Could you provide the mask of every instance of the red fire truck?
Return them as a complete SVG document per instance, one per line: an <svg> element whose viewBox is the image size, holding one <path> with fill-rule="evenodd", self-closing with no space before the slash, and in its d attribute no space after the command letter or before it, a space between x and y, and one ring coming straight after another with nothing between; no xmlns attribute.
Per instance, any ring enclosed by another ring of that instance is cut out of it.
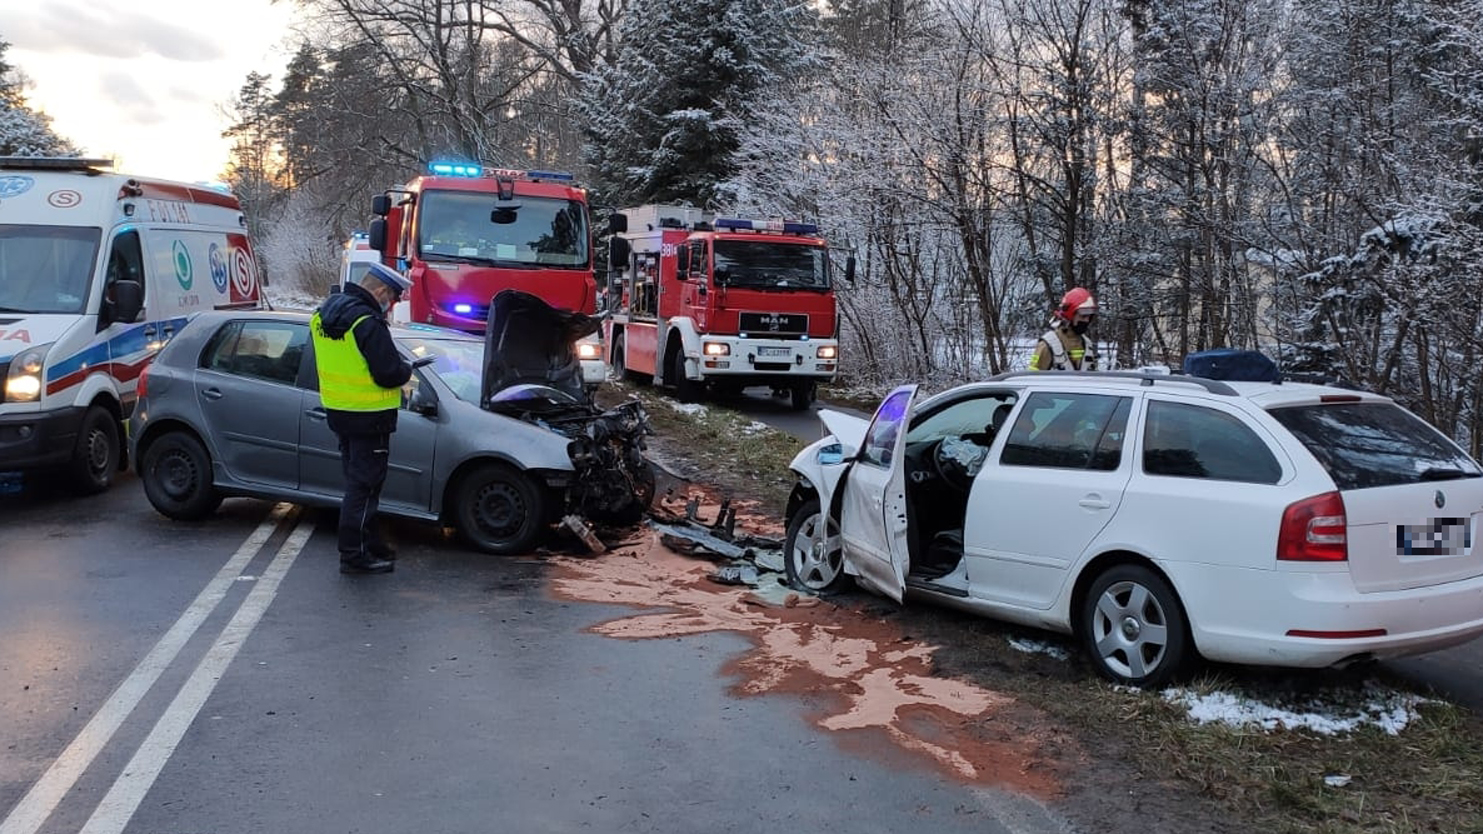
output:
<svg viewBox="0 0 1483 834"><path fill-rule="evenodd" d="M648 205L619 211L611 217L610 261L614 272L607 288L610 314L603 324L609 364L627 376L647 375L683 400L694 400L707 386L725 394L764 385L789 394L794 408L804 410L814 401L817 382L833 380L838 369L838 319L828 246L814 224L715 216L692 207ZM853 282L854 259L846 260L845 281Z"/></svg>
<svg viewBox="0 0 1483 834"><path fill-rule="evenodd" d="M484 332L490 299L504 288L532 293L558 308L595 314L597 297L587 194L569 174L545 171L497 169L471 164L439 162L401 188L373 197L369 242L384 263L409 275L414 285L393 315L399 320L437 325L477 333ZM593 385L605 375L596 338L578 346L586 380Z"/></svg>

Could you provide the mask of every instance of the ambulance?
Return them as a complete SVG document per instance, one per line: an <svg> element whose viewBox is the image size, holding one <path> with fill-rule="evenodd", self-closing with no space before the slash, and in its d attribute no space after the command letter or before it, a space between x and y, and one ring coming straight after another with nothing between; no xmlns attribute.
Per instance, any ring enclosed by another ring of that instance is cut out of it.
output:
<svg viewBox="0 0 1483 834"><path fill-rule="evenodd" d="M136 381L146 364L193 315L209 309L263 307L258 270L238 198L218 188L111 173L112 162L77 158L0 157L0 424L0 473L42 470L59 471L76 491L86 494L105 490L125 464L124 425L134 406Z"/></svg>

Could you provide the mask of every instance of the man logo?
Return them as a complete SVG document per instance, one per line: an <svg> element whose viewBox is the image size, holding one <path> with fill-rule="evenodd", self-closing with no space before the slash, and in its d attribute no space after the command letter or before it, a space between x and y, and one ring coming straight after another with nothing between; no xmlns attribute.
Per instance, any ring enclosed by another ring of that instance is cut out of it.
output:
<svg viewBox="0 0 1483 834"><path fill-rule="evenodd" d="M1443 491L1437 490L1434 499L1435 506L1439 509L1444 508L1446 501Z"/></svg>
<svg viewBox="0 0 1483 834"><path fill-rule="evenodd" d="M770 331L776 332L782 328L783 320L779 314L774 313L761 316L759 320L762 327Z"/></svg>

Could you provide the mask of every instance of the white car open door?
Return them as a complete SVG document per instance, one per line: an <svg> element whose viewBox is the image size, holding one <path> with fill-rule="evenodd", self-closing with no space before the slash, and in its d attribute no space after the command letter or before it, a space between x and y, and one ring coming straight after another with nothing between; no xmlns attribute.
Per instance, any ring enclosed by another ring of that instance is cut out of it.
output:
<svg viewBox="0 0 1483 834"><path fill-rule="evenodd" d="M915 385L900 386L886 397L876 412L854 461L846 476L841 497L841 538L846 558L857 571L862 582L898 602L902 601L909 564L907 507L905 485L905 440L917 389Z"/></svg>

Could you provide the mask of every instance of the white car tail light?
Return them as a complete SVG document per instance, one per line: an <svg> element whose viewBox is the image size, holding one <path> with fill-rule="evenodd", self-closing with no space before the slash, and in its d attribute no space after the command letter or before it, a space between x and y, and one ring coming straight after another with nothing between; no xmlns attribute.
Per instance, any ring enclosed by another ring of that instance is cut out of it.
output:
<svg viewBox="0 0 1483 834"><path fill-rule="evenodd" d="M1336 491L1322 494L1298 501L1287 507L1282 518L1277 547L1277 559L1289 561L1317 561L1338 562L1348 560L1345 508L1341 494Z"/></svg>

